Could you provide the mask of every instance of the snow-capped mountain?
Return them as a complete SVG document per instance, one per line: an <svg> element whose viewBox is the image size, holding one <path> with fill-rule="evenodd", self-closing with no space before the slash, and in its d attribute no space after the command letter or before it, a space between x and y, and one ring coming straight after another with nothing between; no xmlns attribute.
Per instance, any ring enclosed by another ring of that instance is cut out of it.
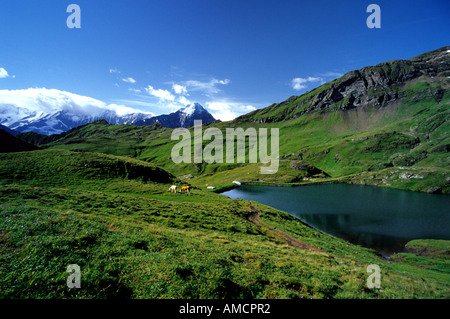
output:
<svg viewBox="0 0 450 319"><path fill-rule="evenodd" d="M141 121L148 118L152 118L153 114L137 113L118 115L115 111L107 110L99 114L93 115L72 112L65 110L49 114L42 113L38 114L33 113L8 125L3 124L17 133L27 132L31 131L46 135L59 134L78 126L102 119L106 120L109 124L133 124L137 121ZM0 123L3 122L1 118L0 119Z"/></svg>
<svg viewBox="0 0 450 319"><path fill-rule="evenodd" d="M205 109L198 103L194 103L186 106L173 113L156 116L132 123L135 125L149 125L154 122L158 122L165 127L172 128L194 126L194 120L202 120L203 124L209 123L215 121L215 118Z"/></svg>
<svg viewBox="0 0 450 319"><path fill-rule="evenodd" d="M194 103L170 114L155 116L150 113L140 113L138 112L119 115L116 110L101 109L97 107L93 107L89 110L72 107L65 107L61 110L50 113L40 111L12 105L0 105L0 124L7 127L12 130L15 134L32 131L45 135L59 134L75 127L89 123L94 121L103 119L112 124L119 124L148 125L154 122L158 122L164 126L171 128L192 126L194 119L199 119L206 123L211 122L215 120L210 113L206 110L198 103Z"/></svg>
<svg viewBox="0 0 450 319"><path fill-rule="evenodd" d="M14 130L14 134L31 131L47 135L61 133L75 127L97 120L103 119L112 124L130 124L154 116L154 114L138 111L123 105L109 104L93 98L55 89L37 88L31 88L19 90L0 90L0 124Z"/></svg>

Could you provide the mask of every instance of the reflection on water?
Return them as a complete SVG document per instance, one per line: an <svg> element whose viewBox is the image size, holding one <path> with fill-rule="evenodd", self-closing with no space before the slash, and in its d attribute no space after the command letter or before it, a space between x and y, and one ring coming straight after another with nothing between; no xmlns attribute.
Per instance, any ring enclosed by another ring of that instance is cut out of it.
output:
<svg viewBox="0 0 450 319"><path fill-rule="evenodd" d="M358 185L336 184L296 187L244 186L222 193L226 196L251 200L288 212L314 227L335 236L343 238L353 243L372 248L384 254L389 254L401 250L407 241L421 238L450 239L450 230L448 226L450 221L449 206L450 208L450 196L444 195L430 194Z"/></svg>

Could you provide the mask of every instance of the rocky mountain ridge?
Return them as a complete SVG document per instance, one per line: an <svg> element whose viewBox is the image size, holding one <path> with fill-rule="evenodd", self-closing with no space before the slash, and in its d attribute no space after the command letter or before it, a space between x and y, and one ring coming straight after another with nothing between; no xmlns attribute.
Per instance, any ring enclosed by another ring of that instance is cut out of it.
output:
<svg viewBox="0 0 450 319"><path fill-rule="evenodd" d="M260 123L275 122L292 119L311 112L328 112L338 110L351 110L357 108L378 108L387 106L392 103L397 103L405 98L422 99L426 97L434 96L439 104L449 86L450 66L450 45L443 48L423 54L408 60L395 60L381 63L374 66L365 67L359 70L351 71L340 77L300 96L293 96L282 102L273 104L266 108L258 110L242 116L237 120L248 120ZM414 96L408 96L410 92L405 91L405 85L416 80L427 81L436 78L442 79L442 88L425 88Z"/></svg>

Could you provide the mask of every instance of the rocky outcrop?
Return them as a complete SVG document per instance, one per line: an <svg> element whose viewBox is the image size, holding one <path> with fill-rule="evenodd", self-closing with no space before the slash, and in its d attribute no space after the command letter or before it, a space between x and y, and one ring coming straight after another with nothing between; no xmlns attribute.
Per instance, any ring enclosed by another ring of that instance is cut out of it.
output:
<svg viewBox="0 0 450 319"><path fill-rule="evenodd" d="M442 190L441 187L432 187L428 189L427 192L428 193L433 194L437 194L441 193Z"/></svg>
<svg viewBox="0 0 450 319"><path fill-rule="evenodd" d="M325 172L314 166L306 162L299 160L294 160L290 162L290 167L293 169L303 171L307 174L304 176L308 176L321 175L328 177L330 176Z"/></svg>

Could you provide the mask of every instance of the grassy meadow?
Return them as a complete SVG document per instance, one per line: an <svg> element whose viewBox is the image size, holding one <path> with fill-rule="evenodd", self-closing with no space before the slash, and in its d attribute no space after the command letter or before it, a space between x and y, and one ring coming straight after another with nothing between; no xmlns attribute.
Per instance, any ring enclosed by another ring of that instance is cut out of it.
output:
<svg viewBox="0 0 450 319"><path fill-rule="evenodd" d="M234 186L233 181L250 184L296 186L318 183L353 183L432 193L450 194L450 145L448 73L437 77L422 76L385 88L372 89L363 97L381 102L388 95L397 96L397 102L345 109L348 101L344 99L325 109L316 110L313 101L348 78L337 79L304 94L239 117L229 122L217 121L203 125L203 129L215 127L225 134L226 128L256 128L279 129L279 168L275 174L261 174L259 163L220 163L173 163L171 151L178 141L170 139L173 130L154 123L150 126L112 125L102 120L78 127L59 135L46 136L28 132L16 136L42 149L26 152L0 153L0 298L201 298L205 299L278 298L286 299L319 298L415 298L448 299L450 295L449 241L422 239L410 241L404 250L385 259L374 251L315 230L289 214L254 202L231 199L217 193ZM68 289L66 267L74 263L81 267L81 289ZM381 270L381 288L369 289L367 266L377 263ZM397 75L408 65L391 61L393 66L385 77ZM170 185L191 186L191 193L168 192ZM387 64L375 66L384 72ZM203 148L211 142L203 140Z"/></svg>
<svg viewBox="0 0 450 319"><path fill-rule="evenodd" d="M253 202L230 199L221 195L194 187L190 194L167 192L170 185L187 185L183 181L147 162L120 156L62 150L41 150L29 152L0 154L0 297L6 298L276 298L448 298L449 273L448 268L448 241L416 241L411 243L408 252L398 254L387 260L377 255L374 251L354 245L311 228L287 213ZM366 270L369 264L378 264L382 271L381 289L369 289L366 284L368 274ZM66 284L68 264L78 264L81 268L81 289L69 289Z"/></svg>

